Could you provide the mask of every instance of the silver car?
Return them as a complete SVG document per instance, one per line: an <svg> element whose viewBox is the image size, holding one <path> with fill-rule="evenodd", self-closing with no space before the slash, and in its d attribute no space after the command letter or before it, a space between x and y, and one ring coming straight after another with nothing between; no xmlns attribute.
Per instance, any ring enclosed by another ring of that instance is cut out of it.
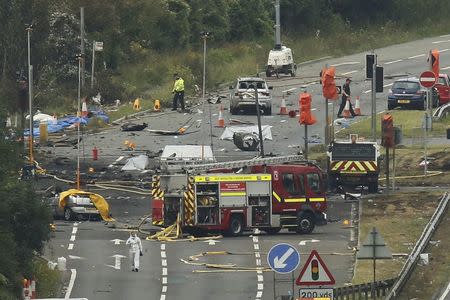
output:
<svg viewBox="0 0 450 300"><path fill-rule="evenodd" d="M256 86L258 95L258 99L260 107L265 115L271 115L272 109L272 97L270 91L273 87L269 87L264 79L257 77L241 77L243 78L238 78L234 86L230 86L230 90L233 90L230 96L230 113L233 115L238 114L242 110L248 108L255 108L256 104L255 99L255 86Z"/></svg>
<svg viewBox="0 0 450 300"><path fill-rule="evenodd" d="M67 221L72 220L93 219L97 219L97 220L101 218L100 214L92 202L90 198L84 195L78 196L71 195L67 197L66 204L64 208L59 207L59 193L50 198L50 205L54 218L63 218Z"/></svg>

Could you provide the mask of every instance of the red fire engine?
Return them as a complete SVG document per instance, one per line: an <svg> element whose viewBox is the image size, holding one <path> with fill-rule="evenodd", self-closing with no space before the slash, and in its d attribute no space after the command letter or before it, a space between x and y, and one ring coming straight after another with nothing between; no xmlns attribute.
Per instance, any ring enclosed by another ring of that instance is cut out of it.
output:
<svg viewBox="0 0 450 300"><path fill-rule="evenodd" d="M324 172L315 164L305 161L293 164L281 164L279 162L300 161L301 156L286 156L283 157L225 163L198 165L193 168L197 171L230 168L242 165L246 166L246 173L204 173L196 175L194 171L189 171L184 174L160 175L154 176L152 186L152 220L154 225L165 226L172 225L179 216L184 229L203 229L209 231L222 231L233 236L241 234L245 230L258 228L269 233L277 233L283 228L300 233L311 233L317 221L324 221L324 212L327 206L326 202Z"/></svg>

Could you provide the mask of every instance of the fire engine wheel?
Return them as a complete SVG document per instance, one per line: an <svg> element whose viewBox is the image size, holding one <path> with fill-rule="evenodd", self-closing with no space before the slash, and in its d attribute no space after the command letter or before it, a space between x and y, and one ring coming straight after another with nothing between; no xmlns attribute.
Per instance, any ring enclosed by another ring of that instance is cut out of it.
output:
<svg viewBox="0 0 450 300"><path fill-rule="evenodd" d="M377 193L378 191L378 183L376 182L372 182L374 183L369 183L368 188L369 193Z"/></svg>
<svg viewBox="0 0 450 300"><path fill-rule="evenodd" d="M242 217L238 215L233 215L231 218L230 227L229 225L228 234L231 236L237 236L243 233L243 224Z"/></svg>
<svg viewBox="0 0 450 300"><path fill-rule="evenodd" d="M314 219L314 217L312 213L302 212L298 215L297 222L297 233L304 234L308 234L312 232L315 226Z"/></svg>
<svg viewBox="0 0 450 300"><path fill-rule="evenodd" d="M73 213L71 209L70 208L66 208L64 211L64 220L69 221L73 219Z"/></svg>

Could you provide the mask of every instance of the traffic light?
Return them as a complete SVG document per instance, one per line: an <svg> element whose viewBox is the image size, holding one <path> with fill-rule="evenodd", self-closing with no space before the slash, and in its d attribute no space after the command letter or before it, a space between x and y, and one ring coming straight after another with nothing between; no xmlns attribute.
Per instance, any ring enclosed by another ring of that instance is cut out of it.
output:
<svg viewBox="0 0 450 300"><path fill-rule="evenodd" d="M439 78L439 51L435 49L430 52L430 65L431 69L436 76L436 78Z"/></svg>
<svg viewBox="0 0 450 300"><path fill-rule="evenodd" d="M394 146L394 133L393 120L393 116L387 113L382 118L382 143L380 144L386 148L390 148Z"/></svg>
<svg viewBox="0 0 450 300"><path fill-rule="evenodd" d="M379 66L376 66L376 89L375 89L377 93L379 93L383 92L383 80L384 76L383 71L384 71L383 67Z"/></svg>
<svg viewBox="0 0 450 300"><path fill-rule="evenodd" d="M305 125L312 125L316 122L316 118L312 115L311 110L311 105L312 99L311 95L305 92L300 95L299 104L300 110L300 114L299 123Z"/></svg>
<svg viewBox="0 0 450 300"><path fill-rule="evenodd" d="M327 69L323 69L321 73L322 73L321 80L323 87L323 94L324 98L333 100L337 99L337 91L335 83L335 69L336 68L332 67Z"/></svg>
<svg viewBox="0 0 450 300"><path fill-rule="evenodd" d="M319 278L319 268L317 259L313 259L311 262L311 276L312 280L318 280Z"/></svg>
<svg viewBox="0 0 450 300"><path fill-rule="evenodd" d="M375 60L375 54L367 54L366 57L366 78L369 79L373 78L373 67Z"/></svg>

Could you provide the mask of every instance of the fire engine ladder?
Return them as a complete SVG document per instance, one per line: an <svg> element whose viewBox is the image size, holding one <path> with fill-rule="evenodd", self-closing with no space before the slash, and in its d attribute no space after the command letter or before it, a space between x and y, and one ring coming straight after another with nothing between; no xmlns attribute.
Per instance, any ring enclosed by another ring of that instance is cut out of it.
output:
<svg viewBox="0 0 450 300"><path fill-rule="evenodd" d="M186 166L182 169L189 172L192 171L203 171L215 169L228 169L244 167L248 166L261 165L276 164L280 164L290 162L304 162L313 163L304 159L303 155L288 155L286 156L270 157L249 159L247 160L240 160L227 162L223 162L203 164L188 166Z"/></svg>

